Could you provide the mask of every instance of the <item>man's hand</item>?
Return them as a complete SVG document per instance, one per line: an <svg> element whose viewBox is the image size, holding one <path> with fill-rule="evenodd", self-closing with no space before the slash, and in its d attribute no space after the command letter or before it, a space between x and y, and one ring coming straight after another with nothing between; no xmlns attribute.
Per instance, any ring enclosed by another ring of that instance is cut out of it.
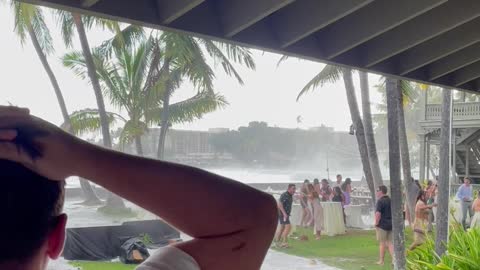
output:
<svg viewBox="0 0 480 270"><path fill-rule="evenodd" d="M285 214L283 220L284 218L284 222L288 221L287 220L287 216Z"/></svg>
<svg viewBox="0 0 480 270"><path fill-rule="evenodd" d="M463 200L464 202L468 202L472 200L468 197L464 197Z"/></svg>
<svg viewBox="0 0 480 270"><path fill-rule="evenodd" d="M43 120L30 115L28 109L0 106L0 158L9 160L21 163L26 167L52 180L65 180L66 178L75 174L75 166L80 161L75 158L82 149L81 145L87 145L87 143L82 144L80 140L62 130L54 125Z"/></svg>

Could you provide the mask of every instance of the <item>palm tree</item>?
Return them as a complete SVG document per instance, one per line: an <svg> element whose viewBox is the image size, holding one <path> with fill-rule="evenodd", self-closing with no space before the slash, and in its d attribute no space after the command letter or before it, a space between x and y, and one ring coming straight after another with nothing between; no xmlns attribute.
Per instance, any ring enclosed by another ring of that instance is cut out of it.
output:
<svg viewBox="0 0 480 270"><path fill-rule="evenodd" d="M108 118L106 110L103 96L90 47L85 29L85 25L91 27L95 24L100 25L116 32L120 32L120 27L119 23L102 19L85 16L78 13L73 13L66 11L56 11L57 17L63 39L67 47L72 45L72 41L74 36L74 29L76 29L86 64L88 74L96 99L101 126L103 141L104 146L108 148L112 147ZM109 193L106 204L106 209L126 209L124 202L121 198L112 193Z"/></svg>
<svg viewBox="0 0 480 270"><path fill-rule="evenodd" d="M210 56L216 64L220 64L227 75L235 77L241 85L243 81L231 61L242 64L251 69L255 69L255 64L251 54L250 50L242 47L225 43L215 42L207 39L197 38L182 34L170 32L161 32L157 38L159 50L163 51L162 63L159 69L155 71L159 77L165 78L164 82L165 90L162 100L160 127L161 125L157 154L158 159L164 159L164 150L165 140L168 128L172 125L171 114L170 98L179 85L179 81L175 79L174 72L179 69L183 69L183 75L189 79L203 94L208 93L213 94L213 80L215 75L212 69L207 62L206 54ZM185 105L190 104L190 102L182 104Z"/></svg>
<svg viewBox="0 0 480 270"><path fill-rule="evenodd" d="M15 30L23 46L26 42L28 34L32 43L48 77L55 93L64 121L64 126L67 131L71 132L71 125L69 115L63 95L55 75L48 61L47 56L54 52L50 32L44 20L43 12L39 7L29 4L13 1L12 0L11 5L15 18ZM92 205L101 203L101 202L93 190L89 182L80 178L80 182L85 199L85 204Z"/></svg>
<svg viewBox="0 0 480 270"><path fill-rule="evenodd" d="M441 256L446 252L446 244L448 240L449 197L449 161L450 147L451 139L450 141L451 129L451 109L452 105L451 98L451 89L443 89L443 98L442 105L443 103L442 113L440 147L440 166L438 186L438 200L439 204L437 210L437 230L435 246L435 250L437 255Z"/></svg>
<svg viewBox="0 0 480 270"><path fill-rule="evenodd" d="M165 81L174 82L177 87L182 82L183 72L189 68L180 66L170 74L169 78L154 78L156 72L150 72L159 65L158 56L163 54L157 50L155 39L150 38L142 40L133 46L125 46L114 49L112 58L108 58L99 50L94 50L93 57L101 86L113 105L127 113L128 119L118 114L112 113L107 113L110 118L109 121L119 120L124 123L119 136L121 149L134 140L137 154L143 155L141 137L148 129L149 124L159 124L162 114L162 99L165 89ZM224 98L216 93L205 91L198 93L189 99L179 102L170 105L170 122L175 123L192 121L203 116L205 114L227 104ZM76 112L72 116L72 125L76 132L92 131L100 127L99 110L88 109ZM63 58L64 65L74 70L79 77L86 78L88 70L85 59L79 51L67 54Z"/></svg>
<svg viewBox="0 0 480 270"><path fill-rule="evenodd" d="M404 223L403 213L401 180L400 165L400 154L399 139L398 120L399 113L398 113L401 96L398 91L399 87L397 86L398 80L387 78L386 83L387 100L388 120L389 156L390 178L391 199L393 234L394 254L396 269L406 269L405 248Z"/></svg>
<svg viewBox="0 0 480 270"><path fill-rule="evenodd" d="M409 212L410 218L413 222L415 215L415 211L416 199L419 191L418 186L414 183L413 178L411 172L411 167L407 135L404 112L404 106L407 101L406 97L411 100L412 98L410 93L414 93L410 82L401 80L396 82L397 87L396 89L398 98L397 101L398 124L399 136L399 142L401 157L401 161L403 173L403 183L405 191L407 205Z"/></svg>
<svg viewBox="0 0 480 270"><path fill-rule="evenodd" d="M379 163L373 128L371 111L370 104L370 97L369 92L370 92L368 80L368 73L359 70L360 84L361 94L362 98L362 102L363 122L365 130L365 137L368 150L368 154L370 161L374 184L378 187L378 186L383 185L383 181Z"/></svg>
<svg viewBox="0 0 480 270"><path fill-rule="evenodd" d="M327 83L332 83L337 81L341 78L343 78L345 88L349 107L350 113L354 128L360 155L363 169L367 183L371 192L372 202L375 202L375 189L368 151L363 123L360 114L356 98L351 69L343 68L335 66L326 65L315 77L306 84L300 92L297 98L297 101L306 93L320 86L320 87ZM282 57L280 62L286 59L286 57Z"/></svg>

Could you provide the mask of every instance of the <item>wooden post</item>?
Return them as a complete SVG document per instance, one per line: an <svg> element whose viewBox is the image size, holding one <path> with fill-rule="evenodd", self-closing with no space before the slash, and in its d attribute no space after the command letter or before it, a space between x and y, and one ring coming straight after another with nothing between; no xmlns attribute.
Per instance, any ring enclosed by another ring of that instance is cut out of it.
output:
<svg viewBox="0 0 480 270"><path fill-rule="evenodd" d="M426 145L426 161L427 165L426 172L426 180L430 180L430 140L428 137Z"/></svg>
<svg viewBox="0 0 480 270"><path fill-rule="evenodd" d="M423 133L422 135L419 135L420 147L420 155L419 174L419 181L422 182L425 180L425 165L426 153L426 149L425 145L426 137Z"/></svg>
<svg viewBox="0 0 480 270"><path fill-rule="evenodd" d="M451 152L452 158L452 164L451 177L450 186L452 183L456 183L456 161L456 129L453 129L452 127L452 135L451 133L452 139L452 154Z"/></svg>
<svg viewBox="0 0 480 270"><path fill-rule="evenodd" d="M469 177L470 172L469 169L469 164L470 148L471 150L470 144L468 144L466 145L466 149L465 160L466 158L465 165L466 168L465 177Z"/></svg>

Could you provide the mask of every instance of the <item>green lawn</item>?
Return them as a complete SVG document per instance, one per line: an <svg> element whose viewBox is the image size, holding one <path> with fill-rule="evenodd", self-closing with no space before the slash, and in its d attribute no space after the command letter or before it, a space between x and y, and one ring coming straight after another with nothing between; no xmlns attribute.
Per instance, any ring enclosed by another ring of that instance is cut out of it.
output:
<svg viewBox="0 0 480 270"><path fill-rule="evenodd" d="M301 257L317 259L328 265L347 270L378 270L391 269L390 264L390 257L387 252L385 266L378 266L374 264L378 259L378 245L375 236L375 231L370 231L358 230L350 231L345 235L332 237L324 236L318 241L314 240L311 230L305 230L310 240L308 241L302 241L290 239L290 249L276 249L276 250ZM410 244L412 240L411 231L407 231L407 244Z"/></svg>
<svg viewBox="0 0 480 270"><path fill-rule="evenodd" d="M136 266L137 265L127 265L120 263L100 262L71 262L70 264L73 266L77 267L81 267L82 270L100 270L98 269L105 270L134 270Z"/></svg>

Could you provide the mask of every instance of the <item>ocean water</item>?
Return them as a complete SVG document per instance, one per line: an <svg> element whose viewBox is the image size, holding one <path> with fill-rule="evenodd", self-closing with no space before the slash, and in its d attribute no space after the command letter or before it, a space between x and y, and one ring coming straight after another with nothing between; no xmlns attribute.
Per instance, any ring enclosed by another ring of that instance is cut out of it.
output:
<svg viewBox="0 0 480 270"><path fill-rule="evenodd" d="M315 178L321 179L328 178L327 173L313 170L293 170L271 169L260 169L238 168L208 168L207 170L211 172L246 184L261 183L280 183L301 182L305 179L313 180ZM361 174L354 172L336 172L330 174L330 179L334 181L336 173L341 173L344 178L349 177L354 181L360 181L361 177ZM72 177L67 180L67 188L73 188L80 187L80 185L77 177Z"/></svg>

